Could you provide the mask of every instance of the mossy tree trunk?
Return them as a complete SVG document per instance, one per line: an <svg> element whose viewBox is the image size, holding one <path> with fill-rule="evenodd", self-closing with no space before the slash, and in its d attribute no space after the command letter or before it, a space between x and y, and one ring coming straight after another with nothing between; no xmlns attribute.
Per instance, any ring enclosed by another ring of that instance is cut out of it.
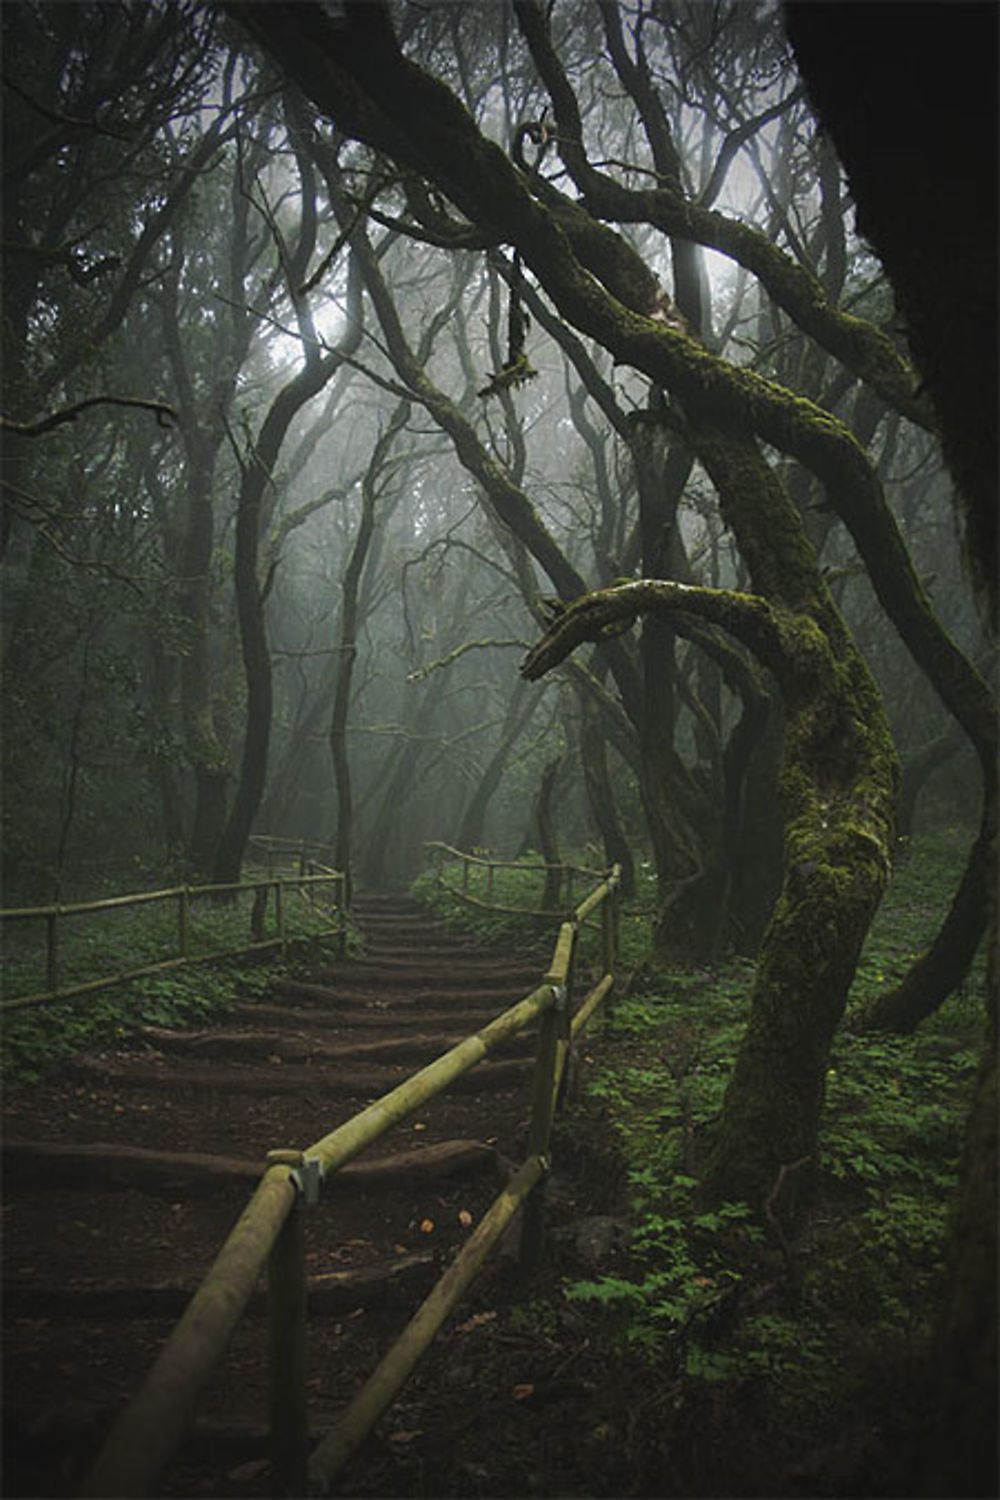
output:
<svg viewBox="0 0 1000 1500"><path fill-rule="evenodd" d="M541 903L542 910L554 910L558 908L561 888L560 856L555 826L554 807L557 778L563 763L563 756L559 755L544 766L533 814L533 824L538 837L539 851L547 866Z"/></svg>
<svg viewBox="0 0 1000 1500"><path fill-rule="evenodd" d="M792 1166L814 1151L826 1050L841 1011L857 954L887 878L896 764L881 701L834 605L797 511L756 445L765 443L812 471L855 542L883 608L940 695L973 740L985 768L996 757L993 706L983 682L934 617L869 458L847 427L828 411L746 368L738 368L655 316L661 294L657 277L611 223L638 224L720 249L751 271L800 328L901 412L927 427L932 420L911 371L881 330L832 306L820 283L762 235L725 216L687 202L666 183L635 190L587 161L578 103L549 33L547 12L534 0L514 0L518 21L553 108L559 154L577 195L571 199L522 171L483 133L446 85L402 56L386 7L347 2L335 28L318 6L227 5L338 126L436 185L465 218L443 216L437 242L463 246L512 243L563 319L671 396L670 415L707 470L749 571L753 604L723 605L739 596L715 594L710 618L747 640L746 621L758 609L788 626L780 650L762 654L780 684L787 715L781 786L785 817L783 885L762 949L753 1013L706 1170L706 1193L760 1200ZM564 560L544 557L548 539L531 533L538 519L528 512L521 535L547 569ZM679 632L685 610L675 597L668 618ZM580 593L576 578L556 586L565 599ZM789 1179L788 1199L805 1178L804 1168ZM570 605L569 619L580 620L585 604Z"/></svg>
<svg viewBox="0 0 1000 1500"><path fill-rule="evenodd" d="M706 1201L745 1199L759 1207L780 1179L784 1184L783 1209L793 1210L815 1164L819 1118L830 1042L841 1017L860 948L888 877L896 761L878 694L866 667L844 635L835 644L810 615L771 605L760 597L647 581L595 593L570 608L526 660L524 674L535 679L612 621L656 611L673 620L681 633L692 613L730 630L766 664L779 684L787 713L780 787L785 821L784 874L777 907L763 939L748 1028L727 1092L723 1114L704 1165L701 1188Z"/></svg>
<svg viewBox="0 0 1000 1500"><path fill-rule="evenodd" d="M622 897L629 898L635 894L635 871L632 851L620 822L607 760L607 745L600 710L581 692L579 739L581 760L588 803L595 825L602 840L605 860L609 866L617 863L621 868L620 887Z"/></svg>

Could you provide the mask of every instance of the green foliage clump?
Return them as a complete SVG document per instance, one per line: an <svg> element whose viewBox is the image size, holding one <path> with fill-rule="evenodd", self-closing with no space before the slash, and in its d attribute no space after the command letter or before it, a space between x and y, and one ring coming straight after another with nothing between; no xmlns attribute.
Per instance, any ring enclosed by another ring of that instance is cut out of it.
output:
<svg viewBox="0 0 1000 1500"><path fill-rule="evenodd" d="M819 1408L829 1413L887 1395L886 1369L909 1368L926 1343L943 1271L942 1257L964 1126L982 1037L982 980L977 973L914 1036L868 1037L844 1030L835 1038L826 1085L820 1156L810 1211L796 1238L770 1205L723 1204L708 1214L698 1206L696 1185L703 1145L718 1114L748 1013L754 966L734 961L713 971L659 974L611 1009L589 1085L588 1108L599 1110L617 1136L625 1160L631 1225L628 1264L613 1275L568 1282L564 1295L588 1306L619 1345L654 1359L684 1385L730 1383L736 1390L761 1389L777 1422L816 1422ZM931 839L911 853L894 881L866 950L860 984L894 981L934 933L959 874L945 844Z"/></svg>

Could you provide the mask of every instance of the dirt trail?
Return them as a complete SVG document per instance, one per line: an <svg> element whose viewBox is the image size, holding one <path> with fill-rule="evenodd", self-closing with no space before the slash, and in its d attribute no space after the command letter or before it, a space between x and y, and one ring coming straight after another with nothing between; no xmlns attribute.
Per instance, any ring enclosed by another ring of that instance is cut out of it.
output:
<svg viewBox="0 0 1000 1500"><path fill-rule="evenodd" d="M125 1050L92 1051L36 1086L8 1090L4 1103L4 1202L5 1494L73 1494L113 1416L142 1377L241 1210L269 1149L307 1146L536 986L546 957L525 965L465 942L404 897L371 897L357 905L367 958L318 972L309 983L278 982L263 1002L241 1005L212 1028L179 1033L150 1028L132 1035ZM519 1039L501 1056L482 1065L347 1167L308 1216L310 1427L319 1437L401 1327L495 1194L508 1160L520 1160L532 1042ZM258 1294L200 1408L200 1433L170 1466L164 1494L246 1495L267 1493L263 1298Z"/></svg>

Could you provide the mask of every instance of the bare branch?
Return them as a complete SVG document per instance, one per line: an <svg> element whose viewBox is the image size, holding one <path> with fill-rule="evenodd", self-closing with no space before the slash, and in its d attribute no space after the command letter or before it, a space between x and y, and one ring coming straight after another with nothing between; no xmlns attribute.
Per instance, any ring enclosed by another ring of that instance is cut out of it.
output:
<svg viewBox="0 0 1000 1500"><path fill-rule="evenodd" d="M496 649L516 647L523 650L528 644L521 639L485 639L465 642L441 658L407 674L406 680L412 683L424 680L435 671L450 666L469 651L480 649Z"/></svg>
<svg viewBox="0 0 1000 1500"><path fill-rule="evenodd" d="M0 416L0 433L32 438L41 436L64 424L73 422L86 410L95 406L110 405L148 411L155 415L158 425L162 428L169 428L172 422L177 422L177 413L173 407L161 401L105 395L100 395L79 401L32 422L20 422Z"/></svg>

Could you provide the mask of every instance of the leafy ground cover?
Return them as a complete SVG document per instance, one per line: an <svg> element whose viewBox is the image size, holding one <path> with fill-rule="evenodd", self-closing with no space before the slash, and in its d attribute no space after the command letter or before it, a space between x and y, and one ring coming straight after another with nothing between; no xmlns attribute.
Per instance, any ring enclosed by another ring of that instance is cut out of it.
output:
<svg viewBox="0 0 1000 1500"><path fill-rule="evenodd" d="M578 1061L583 1094L561 1126L561 1139L596 1130L603 1137L607 1172L620 1179L619 1208L627 1235L624 1253L593 1275L562 1274L507 1315L511 1334L531 1329L545 1342L583 1318L590 1351L631 1398L628 1418L618 1417L618 1492L677 1494L910 1494L910 1442L916 1425L963 1130L982 1039L984 1003L982 966L911 1038L839 1033L828 1070L818 1182L808 1222L796 1236L780 1221L778 1180L761 1216L739 1202L700 1212L695 1193L700 1143L718 1112L747 1013L753 965L734 959L710 971L653 973L648 968ZM960 876L969 835L959 829L919 837L903 855L865 949L850 1006L899 979L936 930ZM647 918L624 913L625 942L641 952Z"/></svg>

